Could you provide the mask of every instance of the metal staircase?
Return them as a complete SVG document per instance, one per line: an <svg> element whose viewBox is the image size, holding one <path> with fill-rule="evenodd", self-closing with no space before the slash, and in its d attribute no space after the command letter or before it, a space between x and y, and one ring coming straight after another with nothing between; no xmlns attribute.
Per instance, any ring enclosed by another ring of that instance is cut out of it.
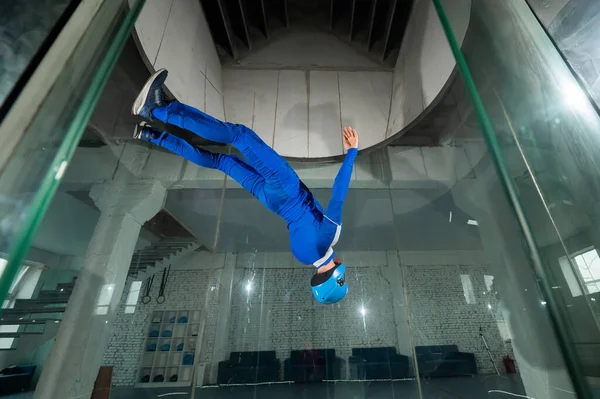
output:
<svg viewBox="0 0 600 399"><path fill-rule="evenodd" d="M58 283L55 290L42 290L39 294L37 298L27 299L16 299L14 307L2 310L2 315L0 319L0 326L12 326L16 331L6 332L8 331L0 332L0 338L15 338L11 348L4 348L0 350L15 350L19 341L27 336L41 336L54 334L65 310L70 296L75 286L75 279L69 283Z"/></svg>
<svg viewBox="0 0 600 399"><path fill-rule="evenodd" d="M201 0L202 5L214 40L224 64L234 63L247 55L254 49L264 46L274 39L286 34L287 28L297 25L310 26L320 30L327 30L348 43L367 56L388 66L393 66L396 61L396 55L401 45L414 0Z"/></svg>
<svg viewBox="0 0 600 399"><path fill-rule="evenodd" d="M184 237L172 238L164 238L156 243L147 248L139 250L133 255L129 270L129 276L133 277L138 280L144 280L161 271L191 253L201 248L195 237Z"/></svg>
<svg viewBox="0 0 600 399"><path fill-rule="evenodd" d="M15 338L10 348L0 348L0 351L17 349L18 342L28 336L36 336L40 342L52 338L55 334L75 285L75 278L71 283L59 283L54 290L42 290L36 299L17 299L12 308L3 309L0 319L0 326L11 326L0 331L0 338ZM165 269L201 247L194 237L170 237L164 238L148 247L135 252L132 258L128 275L142 281Z"/></svg>

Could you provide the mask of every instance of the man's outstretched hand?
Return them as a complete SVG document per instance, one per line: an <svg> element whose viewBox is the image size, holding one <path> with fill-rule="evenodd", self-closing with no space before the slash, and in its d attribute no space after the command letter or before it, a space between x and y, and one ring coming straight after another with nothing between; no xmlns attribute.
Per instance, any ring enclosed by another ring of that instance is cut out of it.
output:
<svg viewBox="0 0 600 399"><path fill-rule="evenodd" d="M344 148L346 152L351 148L358 148L358 135L356 131L356 130L351 127L344 127L343 130L343 140Z"/></svg>

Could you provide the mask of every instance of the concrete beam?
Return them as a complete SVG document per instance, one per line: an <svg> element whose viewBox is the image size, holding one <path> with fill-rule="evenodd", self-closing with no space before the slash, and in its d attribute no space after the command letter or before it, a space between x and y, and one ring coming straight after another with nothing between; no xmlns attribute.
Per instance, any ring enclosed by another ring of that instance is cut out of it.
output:
<svg viewBox="0 0 600 399"><path fill-rule="evenodd" d="M64 177L61 189L67 191L88 189L95 183L132 179L149 180L157 180L169 190L186 189L222 189L225 176L222 172L201 167L170 153L138 143L129 143L120 146L96 148L80 148L76 153ZM365 189L406 188L436 188L441 186L452 187L458 180L476 178L472 170L487 152L482 143L469 143L464 146L423 148L419 147L392 147L359 156L355 164L351 187ZM311 189L330 188L339 170L341 162L316 164L299 162L291 162L292 166L304 183ZM225 188L230 189L242 189L234 180L228 179ZM207 147L214 152L228 152L227 147Z"/></svg>

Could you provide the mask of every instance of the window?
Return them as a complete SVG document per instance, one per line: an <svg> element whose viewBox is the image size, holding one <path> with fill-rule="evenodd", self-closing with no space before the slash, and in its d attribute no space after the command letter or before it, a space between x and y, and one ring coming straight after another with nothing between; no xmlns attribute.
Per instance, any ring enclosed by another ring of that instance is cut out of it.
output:
<svg viewBox="0 0 600 399"><path fill-rule="evenodd" d="M131 284L128 295L126 300L125 313L134 313L136 308L137 303L139 298L141 287L142 281L135 281Z"/></svg>
<svg viewBox="0 0 600 399"><path fill-rule="evenodd" d="M95 315L107 315L112 297L114 292L114 288L115 284L106 284L102 286L98 299L95 311Z"/></svg>
<svg viewBox="0 0 600 399"><path fill-rule="evenodd" d="M4 302L2 308L13 308L17 299L29 299L32 297L41 274L41 267L36 267L33 263L22 265L17 274L10 287L7 298ZM16 343L16 338L0 338L0 349L13 349ZM13 333L18 332L22 325L14 324L16 325L0 325L0 333ZM7 260L0 257L0 277L3 273L7 264Z"/></svg>
<svg viewBox="0 0 600 399"><path fill-rule="evenodd" d="M464 296L467 304L474 304L476 303L476 299L473 284L470 275L460 275Z"/></svg>
<svg viewBox="0 0 600 399"><path fill-rule="evenodd" d="M484 281L486 286L487 292L493 291L492 290L494 282L494 276L488 275L484 275Z"/></svg>
<svg viewBox="0 0 600 399"><path fill-rule="evenodd" d="M570 257L575 267L574 272L566 256L559 259L559 263L572 295L579 296L583 294L579 281L583 282L583 287L585 290L585 294L590 294L600 292L600 259L597 251L593 247L571 255Z"/></svg>

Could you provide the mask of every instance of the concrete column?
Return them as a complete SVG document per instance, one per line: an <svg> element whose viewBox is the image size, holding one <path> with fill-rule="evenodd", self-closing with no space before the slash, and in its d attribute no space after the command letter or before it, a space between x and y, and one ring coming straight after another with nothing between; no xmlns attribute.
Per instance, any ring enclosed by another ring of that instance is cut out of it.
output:
<svg viewBox="0 0 600 399"><path fill-rule="evenodd" d="M236 268L237 260L237 256L232 254L226 254L225 261L223 268L219 272L219 291L218 295L219 299L219 304L218 319L216 328L215 339L212 361L209 377L209 384L216 384L217 380L218 366L218 362L227 359L228 352L230 321L231 305L234 282L236 279L236 270L241 274L242 270Z"/></svg>
<svg viewBox="0 0 600 399"><path fill-rule="evenodd" d="M42 399L89 398L104 354L124 287L129 267L141 226L162 208L167 191L158 181L135 182L113 182L96 185L90 190L90 196L101 211L100 216L86 254L82 270L65 312L51 353L46 363L36 390L33 397Z"/></svg>
<svg viewBox="0 0 600 399"><path fill-rule="evenodd" d="M401 354L412 357L412 351L414 346L412 342L408 321L408 311L406 301L404 284L400 261L397 251L387 251L387 267L381 267L383 277L389 282L391 288L398 346L398 350Z"/></svg>

